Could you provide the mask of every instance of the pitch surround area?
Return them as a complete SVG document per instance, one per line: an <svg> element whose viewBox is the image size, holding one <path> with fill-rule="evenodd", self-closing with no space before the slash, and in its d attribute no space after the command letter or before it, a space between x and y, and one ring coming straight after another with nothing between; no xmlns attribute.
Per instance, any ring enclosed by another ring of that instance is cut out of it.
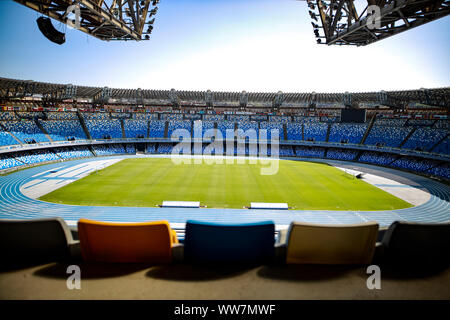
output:
<svg viewBox="0 0 450 320"><path fill-rule="evenodd" d="M326 162L332 165L377 175L412 186L419 186L427 190L430 194L430 199L422 204L411 208L385 211L338 211L316 210L271 210L192 208L168 208L85 206L68 205L44 202L24 195L22 191L23 186L42 174L55 169L62 170L92 161L98 161L98 157L52 163L15 172L0 178L0 219L33 219L47 217L60 217L67 221L69 225L75 225L80 218L87 218L101 221L122 222L135 222L167 220L174 225L182 225L189 219L212 222L229 223L240 223L273 220L277 226L282 228L287 226L293 221L327 224L339 224L358 223L368 221L377 221L383 228L395 221L432 222L441 222L450 221L450 187L428 178L401 171L364 164L344 161L304 158L288 158L290 160ZM100 159L114 159L129 158L138 156L111 156ZM167 155L146 157L169 157Z"/></svg>

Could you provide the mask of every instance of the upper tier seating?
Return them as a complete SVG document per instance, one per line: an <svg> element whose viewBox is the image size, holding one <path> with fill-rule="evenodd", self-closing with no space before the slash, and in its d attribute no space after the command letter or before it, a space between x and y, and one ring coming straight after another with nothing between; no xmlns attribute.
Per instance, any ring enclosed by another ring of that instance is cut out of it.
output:
<svg viewBox="0 0 450 320"><path fill-rule="evenodd" d="M375 122L375 125L371 129L369 134L366 139L364 144L369 145L375 145L379 143L385 146L392 147L398 147L408 135L412 129L411 127L399 127L397 126L393 127L389 126L379 125Z"/></svg>
<svg viewBox="0 0 450 320"><path fill-rule="evenodd" d="M48 133L50 137L53 141L57 141L68 140L68 138L83 139L81 140L87 139L86 135L83 130L79 121L77 120L53 120L49 121L40 121L43 127Z"/></svg>
<svg viewBox="0 0 450 320"><path fill-rule="evenodd" d="M310 122L304 122L304 140L323 141L327 140L326 139L328 124L324 123L316 123L312 121Z"/></svg>
<svg viewBox="0 0 450 320"><path fill-rule="evenodd" d="M408 139L402 147L406 149L414 149L419 148L424 151L428 151L438 142L448 134L448 130L444 129L420 128L417 128L414 132Z"/></svg>
<svg viewBox="0 0 450 320"><path fill-rule="evenodd" d="M10 132L20 140L24 143L29 142L33 140L37 142L49 142L49 141L43 132L37 127L36 123L32 120L23 120L19 121L6 121L2 122L3 126Z"/></svg>
<svg viewBox="0 0 450 320"><path fill-rule="evenodd" d="M203 222L188 220L186 224L184 246L184 256L186 261L196 263L218 263L222 264L243 263L256 263L269 262L274 257L275 227L274 223L271 221L252 223L227 225L216 223Z"/></svg>
<svg viewBox="0 0 450 320"><path fill-rule="evenodd" d="M287 123L286 125L287 135L287 139L290 140L296 140L298 141L303 140L302 133L302 128L303 124L300 122L294 122L292 123Z"/></svg>
<svg viewBox="0 0 450 320"><path fill-rule="evenodd" d="M76 112L47 112L47 119L50 120L78 120L78 117Z"/></svg>
<svg viewBox="0 0 450 320"><path fill-rule="evenodd" d="M166 114L168 113L160 115L163 116L160 118L164 120L177 121L182 121L183 119L183 114Z"/></svg>
<svg viewBox="0 0 450 320"><path fill-rule="evenodd" d="M345 124L341 123L339 124L333 123L331 126L329 138L328 142L340 142L345 141L349 143L358 144L360 143L367 129L367 124Z"/></svg>
<svg viewBox="0 0 450 320"><path fill-rule="evenodd" d="M212 115L206 114L203 116L203 120L208 121L214 121L219 122L224 121L225 117L224 115Z"/></svg>
<svg viewBox="0 0 450 320"><path fill-rule="evenodd" d="M169 120L168 131L168 137L171 138L175 130L179 129L183 129L188 131L189 135L190 138L191 134L191 121L187 120L181 120L183 121L175 120L171 120L170 122Z"/></svg>
<svg viewBox="0 0 450 320"><path fill-rule="evenodd" d="M376 222L368 222L359 224L339 225L314 224L298 222L292 222L287 232L287 253L286 260L288 264L367 264L371 263L373 256L379 227Z"/></svg>
<svg viewBox="0 0 450 320"><path fill-rule="evenodd" d="M83 111L82 116L85 120L106 120L110 119L110 115L109 113L97 112L84 112Z"/></svg>
<svg viewBox="0 0 450 320"><path fill-rule="evenodd" d="M105 262L114 263L170 263L172 260L172 248L174 244L178 243L177 235L171 228L167 221L161 221L138 223L112 223L95 221L84 219L80 219L78 223L78 234L80 242L82 256L85 261Z"/></svg>
<svg viewBox="0 0 450 320"><path fill-rule="evenodd" d="M217 129L220 133L221 132L223 140L224 138L225 140L227 136L226 135L227 130L231 130L232 134L231 136L233 136L234 133L235 123L231 121L220 121L222 122L217 122Z"/></svg>
<svg viewBox="0 0 450 320"><path fill-rule="evenodd" d="M284 136L283 123L281 122L260 122L260 133L259 131L260 136L259 138L261 139L262 130L267 130L266 133L267 139L270 140L272 139L272 130L275 130L275 134L277 129L278 131L278 135L274 135L277 136L279 140L284 140Z"/></svg>
<svg viewBox="0 0 450 320"><path fill-rule="evenodd" d="M4 111L0 111L0 120L18 120L14 112Z"/></svg>
<svg viewBox="0 0 450 320"><path fill-rule="evenodd" d="M216 134L215 130L214 129L214 122L212 121L194 121L193 134L193 138L200 138L205 137L205 132L208 131L208 133L209 137L210 137Z"/></svg>
<svg viewBox="0 0 450 320"><path fill-rule="evenodd" d="M447 136L446 138L435 147L431 150L431 152L444 154L449 155L450 155L450 136Z"/></svg>
<svg viewBox="0 0 450 320"><path fill-rule="evenodd" d="M68 227L62 218L45 218L47 219L25 220L0 220L0 251L2 254L1 265L16 266L54 262L60 262L68 260L71 256L70 247L76 244Z"/></svg>
<svg viewBox="0 0 450 320"><path fill-rule="evenodd" d="M0 145L16 145L20 144L8 133L3 131L0 131ZM0 130L4 130L1 128L0 126Z"/></svg>
<svg viewBox="0 0 450 320"><path fill-rule="evenodd" d="M146 138L147 136L148 125L148 121L147 120L143 120L125 119L124 122L124 128L125 134L127 138L136 138L140 136Z"/></svg>
<svg viewBox="0 0 450 320"><path fill-rule="evenodd" d="M241 135L245 135L249 133L252 135L249 137L245 137L246 141L248 139L258 139L259 137L258 122L238 122L238 133L239 131Z"/></svg>
<svg viewBox="0 0 450 320"><path fill-rule="evenodd" d="M136 120L158 120L158 114L156 113L132 113L132 118Z"/></svg>
<svg viewBox="0 0 450 320"><path fill-rule="evenodd" d="M93 139L105 139L105 137L118 138L122 138L122 130L120 120L116 119L109 120L86 120L85 122L88 129Z"/></svg>
<svg viewBox="0 0 450 320"><path fill-rule="evenodd" d="M166 122L162 120L151 120L149 123L149 137L152 138L164 138L165 124Z"/></svg>

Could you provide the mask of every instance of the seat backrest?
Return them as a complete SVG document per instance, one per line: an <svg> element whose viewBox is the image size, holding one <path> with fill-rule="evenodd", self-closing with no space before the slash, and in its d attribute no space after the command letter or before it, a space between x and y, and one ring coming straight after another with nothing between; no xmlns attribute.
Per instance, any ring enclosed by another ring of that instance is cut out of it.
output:
<svg viewBox="0 0 450 320"><path fill-rule="evenodd" d="M80 242L82 256L85 261L110 262L127 263L170 263L172 259L172 244L177 241L176 236L167 221L162 221L138 223L114 223L94 221L85 219L80 219L78 223L78 234Z"/></svg>
<svg viewBox="0 0 450 320"><path fill-rule="evenodd" d="M63 260L70 256L68 244L73 241L71 233L64 220L57 218L50 218L46 219L22 220L8 220L4 219L0 220L0 250L2 265L11 265L24 263L43 262L53 262Z"/></svg>
<svg viewBox="0 0 450 320"><path fill-rule="evenodd" d="M287 256L286 261L290 264L367 264L371 262L374 253L378 229L378 224L375 222L370 222L358 224L336 225L308 224L308 223L292 222L289 228L287 239Z"/></svg>
<svg viewBox="0 0 450 320"><path fill-rule="evenodd" d="M184 256L187 261L192 262L215 263L248 263L263 262L272 259L274 254L275 232L275 226L272 221L268 221L253 223L229 225L195 221L189 220L186 224L184 247Z"/></svg>
<svg viewBox="0 0 450 320"><path fill-rule="evenodd" d="M450 254L450 223L420 223L396 221L390 225L382 240L386 262L408 264L412 263L419 264L442 263L443 262L448 263Z"/></svg>

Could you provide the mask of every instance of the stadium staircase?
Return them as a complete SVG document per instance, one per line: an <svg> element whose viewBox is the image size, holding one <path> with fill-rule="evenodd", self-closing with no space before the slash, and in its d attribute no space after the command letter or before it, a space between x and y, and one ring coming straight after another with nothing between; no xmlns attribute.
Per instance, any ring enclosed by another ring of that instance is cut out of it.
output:
<svg viewBox="0 0 450 320"><path fill-rule="evenodd" d="M3 131L9 134L12 138L18 142L18 144L22 145L23 144L14 134L10 132L5 128L1 122L0 123L0 129L1 127Z"/></svg>
<svg viewBox="0 0 450 320"><path fill-rule="evenodd" d="M92 138L86 125L83 117L79 110L77 110L77 114L78 118L86 136L89 140L92 140Z"/></svg>
<svg viewBox="0 0 450 320"><path fill-rule="evenodd" d="M326 140L324 141L329 142L329 138L331 129L331 125L329 122L328 124L326 138ZM325 158L326 156L327 149L325 152Z"/></svg>
<svg viewBox="0 0 450 320"><path fill-rule="evenodd" d="M53 141L49 135L47 131L42 125L37 118L34 118L34 121L36 125L45 135L48 140L52 143L53 143Z"/></svg>
<svg viewBox="0 0 450 320"><path fill-rule="evenodd" d="M149 138L150 130L150 120L148 120L147 123L147 132L146 137ZM146 150L145 151L146 153Z"/></svg>
<svg viewBox="0 0 450 320"><path fill-rule="evenodd" d="M283 140L288 140L287 133L287 124L285 123L283 123Z"/></svg>
<svg viewBox="0 0 450 320"><path fill-rule="evenodd" d="M358 161L358 163L361 156L364 152L365 151L361 150L359 151L358 152L358 153L354 160L354 161Z"/></svg>
<svg viewBox="0 0 450 320"><path fill-rule="evenodd" d="M122 119L120 119L121 128L122 132L122 138L126 138L126 136L124 126L124 120Z"/></svg>
<svg viewBox="0 0 450 320"><path fill-rule="evenodd" d="M92 146L88 146L88 148L95 158L96 157L98 156L93 147Z"/></svg>
<svg viewBox="0 0 450 320"><path fill-rule="evenodd" d="M165 121L164 137L164 138L168 138L168 132L169 122L167 121Z"/></svg>
<svg viewBox="0 0 450 320"><path fill-rule="evenodd" d="M412 127L411 131L408 134L402 142L398 147L401 148L406 142L413 134L416 131L417 127Z"/></svg>
<svg viewBox="0 0 450 320"><path fill-rule="evenodd" d="M362 139L360 142L360 144L364 144L375 122L376 118L376 113L372 118L370 122ZM358 158L359 160L359 155Z"/></svg>
<svg viewBox="0 0 450 320"><path fill-rule="evenodd" d="M431 147L428 151L433 152L431 151L435 148L449 137L450 133L446 133L448 134L446 135Z"/></svg>

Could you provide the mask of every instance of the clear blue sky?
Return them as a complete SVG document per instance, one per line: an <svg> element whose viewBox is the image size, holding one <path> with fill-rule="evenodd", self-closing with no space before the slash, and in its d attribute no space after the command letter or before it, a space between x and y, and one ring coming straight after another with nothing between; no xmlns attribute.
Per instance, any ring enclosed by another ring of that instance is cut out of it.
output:
<svg viewBox="0 0 450 320"><path fill-rule="evenodd" d="M59 83L127 88L228 91L293 92L324 92L369 91L442 87L450 85L450 16L365 47L330 47L316 44L306 3L292 0L161 0L151 40L139 42L104 42L72 29L67 29L66 43L60 46L49 41L41 34L35 21L40 14L11 0L0 0L0 76L5 77ZM61 30L65 27L54 20L54 25Z"/></svg>

